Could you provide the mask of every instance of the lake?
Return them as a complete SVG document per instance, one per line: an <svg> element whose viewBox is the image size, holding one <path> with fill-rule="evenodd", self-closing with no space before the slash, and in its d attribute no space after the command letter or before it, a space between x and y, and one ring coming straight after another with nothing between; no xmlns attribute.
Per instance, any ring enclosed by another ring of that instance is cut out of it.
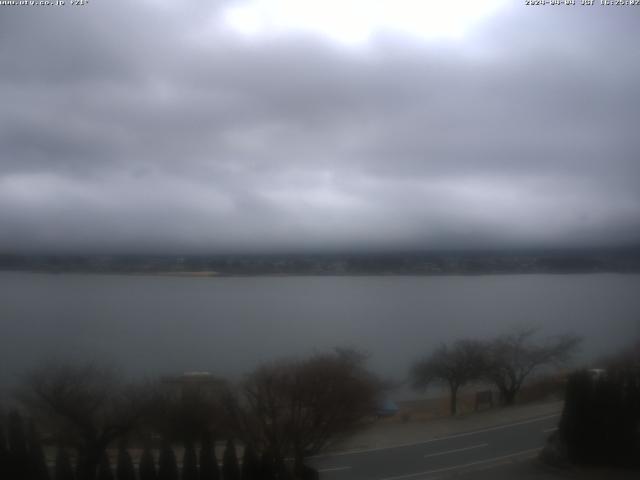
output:
<svg viewBox="0 0 640 480"><path fill-rule="evenodd" d="M459 338L486 338L524 324L539 326L544 336L570 332L585 336L579 360L590 359L624 345L640 335L640 275L595 274L591 275L540 275L330 277L247 277L201 278L122 275L52 274L0 272L0 383L6 388L31 366L51 358L93 358L114 363L133 375L205 370L235 378L264 361L341 346L354 346L371 354L370 366L382 375L402 380L412 362L439 344Z"/></svg>

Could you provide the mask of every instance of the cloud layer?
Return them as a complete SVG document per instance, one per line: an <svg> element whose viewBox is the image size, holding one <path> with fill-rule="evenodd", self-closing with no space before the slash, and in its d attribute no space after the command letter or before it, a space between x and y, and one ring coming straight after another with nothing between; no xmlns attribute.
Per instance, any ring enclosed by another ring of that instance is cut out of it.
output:
<svg viewBox="0 0 640 480"><path fill-rule="evenodd" d="M238 3L189 1L178 7L172 2L95 1L86 7L0 7L0 251L127 251L206 252L359 248L419 248L485 246L608 245L640 242L640 136L638 132L640 61L638 14L634 8L579 7L549 8L503 7L458 38L425 39L397 31L377 31L364 43L348 46L316 32L284 31L246 37L224 23L226 9Z"/></svg>

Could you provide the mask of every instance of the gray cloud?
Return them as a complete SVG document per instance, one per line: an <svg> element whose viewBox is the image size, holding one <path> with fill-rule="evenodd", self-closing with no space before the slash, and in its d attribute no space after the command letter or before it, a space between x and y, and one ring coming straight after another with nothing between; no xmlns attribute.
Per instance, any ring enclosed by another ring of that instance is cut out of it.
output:
<svg viewBox="0 0 640 480"><path fill-rule="evenodd" d="M488 245L601 245L640 242L640 175L638 122L640 63L635 10L598 7L565 9L510 7L477 27L464 41L426 41L380 32L365 48L344 47L325 39L300 34L248 40L215 25L216 12L225 4L193 1L180 8L163 3L97 2L83 9L3 7L0 26L0 250L181 251L217 251L265 249L425 247Z"/></svg>

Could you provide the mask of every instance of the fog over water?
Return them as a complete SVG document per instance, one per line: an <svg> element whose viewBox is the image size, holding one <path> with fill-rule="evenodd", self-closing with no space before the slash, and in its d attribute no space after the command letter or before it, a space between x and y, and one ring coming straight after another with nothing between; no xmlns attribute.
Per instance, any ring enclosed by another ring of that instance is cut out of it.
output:
<svg viewBox="0 0 640 480"><path fill-rule="evenodd" d="M143 276L48 274L0 272L0 323L2 335L0 354L0 383L6 388L32 365L49 358L80 359L93 358L114 363L133 375L207 370L226 377L238 377L261 362L289 355L303 355L341 345L355 346L371 354L370 366L384 376L402 381L411 362L440 343L464 337L486 338L523 324L537 324L545 336L571 332L585 336L579 361L589 360L624 345L640 335L640 276L607 274L587 275L518 275L411 277L265 277L187 278Z"/></svg>

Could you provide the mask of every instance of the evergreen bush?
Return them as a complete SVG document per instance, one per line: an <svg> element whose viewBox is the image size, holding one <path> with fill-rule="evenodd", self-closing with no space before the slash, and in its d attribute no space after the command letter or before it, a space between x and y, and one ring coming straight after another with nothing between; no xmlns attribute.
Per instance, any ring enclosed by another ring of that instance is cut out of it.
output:
<svg viewBox="0 0 640 480"><path fill-rule="evenodd" d="M195 449L194 444L190 441L188 441L185 446L182 465L182 480L198 480L198 475L197 458Z"/></svg>
<svg viewBox="0 0 640 480"><path fill-rule="evenodd" d="M157 480L179 480L179 473L175 454L169 442L165 441L160 452Z"/></svg>
<svg viewBox="0 0 640 480"><path fill-rule="evenodd" d="M215 449L215 443L210 434L205 434L202 440L199 461L200 459L199 478L201 480L220 480L220 474Z"/></svg>
<svg viewBox="0 0 640 480"><path fill-rule="evenodd" d="M134 465L131 456L126 448L125 444L121 443L119 446L118 451L116 471L116 480L136 480Z"/></svg>
<svg viewBox="0 0 640 480"><path fill-rule="evenodd" d="M148 445L146 445L141 456L139 464L139 480L157 480L157 474L155 462L153 455Z"/></svg>
<svg viewBox="0 0 640 480"><path fill-rule="evenodd" d="M222 470L223 476L223 480L240 480L240 471L234 442L230 438L227 442L223 458L223 465Z"/></svg>
<svg viewBox="0 0 640 480"><path fill-rule="evenodd" d="M55 467L54 472L54 480L74 480L74 475L72 466L66 449L59 447L57 451Z"/></svg>

